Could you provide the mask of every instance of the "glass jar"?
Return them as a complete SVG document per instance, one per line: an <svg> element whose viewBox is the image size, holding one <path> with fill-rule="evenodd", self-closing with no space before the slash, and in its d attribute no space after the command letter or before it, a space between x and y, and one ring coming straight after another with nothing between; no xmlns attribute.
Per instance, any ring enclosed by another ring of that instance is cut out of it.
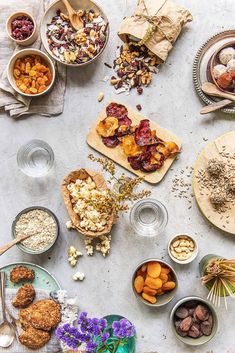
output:
<svg viewBox="0 0 235 353"><path fill-rule="evenodd" d="M155 199L151 198L147 198L139 201L135 203L130 212L130 223L133 228L137 234L146 237L151 237L156 236L162 233L167 225L168 219L168 214L166 209L164 205L159 201Z"/></svg>
<svg viewBox="0 0 235 353"><path fill-rule="evenodd" d="M98 353L100 352L105 353L135 353L136 345L136 336L130 337L126 339L124 344L123 345L119 345L117 344L118 340L114 335L113 337L113 332L112 325L114 321L118 321L122 319L126 319L122 316L113 314L114 315L109 315L104 317L107 321L108 325L105 331L109 332L110 336L106 343L108 349L104 350L99 347L99 345L96 351Z"/></svg>

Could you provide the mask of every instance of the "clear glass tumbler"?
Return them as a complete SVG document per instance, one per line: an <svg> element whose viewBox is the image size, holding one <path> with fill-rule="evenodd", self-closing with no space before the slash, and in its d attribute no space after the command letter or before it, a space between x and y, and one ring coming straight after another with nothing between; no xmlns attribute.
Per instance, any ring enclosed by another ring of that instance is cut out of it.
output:
<svg viewBox="0 0 235 353"><path fill-rule="evenodd" d="M24 145L18 150L17 157L17 163L20 170L27 175L33 177L41 177L46 175L52 168L54 164L54 154L52 149L45 141L35 139L30 141Z"/></svg>
<svg viewBox="0 0 235 353"><path fill-rule="evenodd" d="M168 214L166 209L164 205L159 201L152 198L146 198L148 199L141 200L134 204L130 212L130 221L131 225L137 234L146 237L153 237L158 235L162 233L167 225L168 219Z"/></svg>

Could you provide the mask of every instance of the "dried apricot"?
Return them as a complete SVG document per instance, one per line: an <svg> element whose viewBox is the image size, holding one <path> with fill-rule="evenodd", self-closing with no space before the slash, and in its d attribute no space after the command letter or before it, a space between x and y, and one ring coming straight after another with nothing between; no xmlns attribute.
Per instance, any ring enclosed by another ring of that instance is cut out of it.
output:
<svg viewBox="0 0 235 353"><path fill-rule="evenodd" d="M154 278L158 278L161 272L161 267L160 263L156 262L149 262L147 266L147 272L150 277Z"/></svg>
<svg viewBox="0 0 235 353"><path fill-rule="evenodd" d="M158 289L156 294L158 295L162 295L166 293L165 292L161 287L160 289Z"/></svg>
<svg viewBox="0 0 235 353"><path fill-rule="evenodd" d="M144 278L141 276L137 276L134 281L134 287L137 293L141 293L143 291L144 283Z"/></svg>
<svg viewBox="0 0 235 353"><path fill-rule="evenodd" d="M160 273L159 279L160 278L162 280L163 284L167 282L168 280L168 275L164 273Z"/></svg>
<svg viewBox="0 0 235 353"><path fill-rule="evenodd" d="M145 293L149 295L154 296L157 294L157 290L151 288L147 286L144 286L143 291Z"/></svg>
<svg viewBox="0 0 235 353"><path fill-rule="evenodd" d="M137 272L137 274L136 272L137 276L142 276L144 279L144 281L147 275L147 273L142 271L141 267Z"/></svg>
<svg viewBox="0 0 235 353"><path fill-rule="evenodd" d="M174 281L169 281L165 283L164 283L162 287L163 290L165 291L169 291L175 288L176 285Z"/></svg>
<svg viewBox="0 0 235 353"><path fill-rule="evenodd" d="M157 302L157 298L153 296L149 295L145 293L142 293L142 295L143 299L144 299L149 302L153 304L155 304Z"/></svg>
<svg viewBox="0 0 235 353"><path fill-rule="evenodd" d="M171 271L172 270L168 267L166 267L162 266L161 269L161 273L169 274Z"/></svg>
<svg viewBox="0 0 235 353"><path fill-rule="evenodd" d="M146 281L145 279L145 284L149 287L153 289L158 289L162 287L162 280L159 278L154 278L147 276Z"/></svg>
<svg viewBox="0 0 235 353"><path fill-rule="evenodd" d="M143 264L141 267L141 271L144 272L148 271L147 270L147 264Z"/></svg>

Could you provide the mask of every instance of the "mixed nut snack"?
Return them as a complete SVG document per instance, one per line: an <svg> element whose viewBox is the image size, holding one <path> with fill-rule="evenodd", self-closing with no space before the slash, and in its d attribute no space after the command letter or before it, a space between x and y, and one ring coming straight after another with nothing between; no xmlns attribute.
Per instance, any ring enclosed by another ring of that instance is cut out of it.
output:
<svg viewBox="0 0 235 353"><path fill-rule="evenodd" d="M28 55L21 58L16 59L14 66L13 73L15 79L16 85L21 91L28 94L32 94L32 95L44 92L50 85L52 81L52 74L49 68L44 61L39 55Z"/></svg>
<svg viewBox="0 0 235 353"><path fill-rule="evenodd" d="M153 172L159 169L163 166L165 160L171 155L179 152L180 150L178 146L175 142L169 141L165 142L157 136L156 131L150 128L150 121L146 119L141 120L138 126L133 126L132 121L128 116L128 109L123 105L112 102L106 108L106 113L107 117L98 123L96 129L98 134L100 135L105 146L112 148L114 148L119 145L121 146L132 168L136 170L140 170L144 172Z"/></svg>
<svg viewBox="0 0 235 353"><path fill-rule="evenodd" d="M120 51L117 57L114 61L114 68L116 72L117 76L112 76L110 83L118 90L128 91L135 87L138 93L138 94L142 94L143 90L142 86L147 86L151 83L152 79L152 73L157 73L157 68L160 63L155 54L154 54L144 46L138 47L131 45L129 46L126 42L120 49Z"/></svg>
<svg viewBox="0 0 235 353"><path fill-rule="evenodd" d="M56 14L48 25L47 35L49 47L53 55L55 55L61 62L71 64L79 64L87 62L95 57L101 51L104 46L107 36L106 32L107 28L107 24L101 14L92 10L87 11L83 10L79 11L81 20L85 26L77 31L71 26L69 17L58 10Z"/></svg>
<svg viewBox="0 0 235 353"><path fill-rule="evenodd" d="M207 336L211 335L213 327L213 317L211 312L207 305L206 305L194 300L191 300L182 305L176 310L174 320L174 324L177 332L180 336L184 337L188 336L196 339L204 335Z"/></svg>
<svg viewBox="0 0 235 353"><path fill-rule="evenodd" d="M32 35L34 28L34 24L32 19L27 16L23 16L18 16L15 18L13 20L11 24L11 35L14 39L19 40L24 40L28 38Z"/></svg>
<svg viewBox="0 0 235 353"><path fill-rule="evenodd" d="M166 293L174 289L176 284L172 277L171 269L165 265L158 262L151 261L143 265L137 270L136 275L134 282L134 287L136 292L141 295L143 299L152 304L155 304L157 301L157 297Z"/></svg>

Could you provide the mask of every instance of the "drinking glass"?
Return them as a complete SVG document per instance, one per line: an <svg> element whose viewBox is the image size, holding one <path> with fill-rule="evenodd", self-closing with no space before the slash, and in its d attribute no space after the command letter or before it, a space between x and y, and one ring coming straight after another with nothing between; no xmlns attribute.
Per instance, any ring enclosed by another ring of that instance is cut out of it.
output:
<svg viewBox="0 0 235 353"><path fill-rule="evenodd" d="M54 154L52 149L45 141L35 139L28 142L19 149L17 155L17 163L20 170L27 175L33 177L41 177L46 175L52 168L54 164Z"/></svg>
<svg viewBox="0 0 235 353"><path fill-rule="evenodd" d="M148 198L143 200L138 201L132 208L130 212L130 221L131 225L138 235L145 237L151 237L156 236L162 233L167 225L168 219L168 214L166 209L164 205L159 201L152 198Z"/></svg>

